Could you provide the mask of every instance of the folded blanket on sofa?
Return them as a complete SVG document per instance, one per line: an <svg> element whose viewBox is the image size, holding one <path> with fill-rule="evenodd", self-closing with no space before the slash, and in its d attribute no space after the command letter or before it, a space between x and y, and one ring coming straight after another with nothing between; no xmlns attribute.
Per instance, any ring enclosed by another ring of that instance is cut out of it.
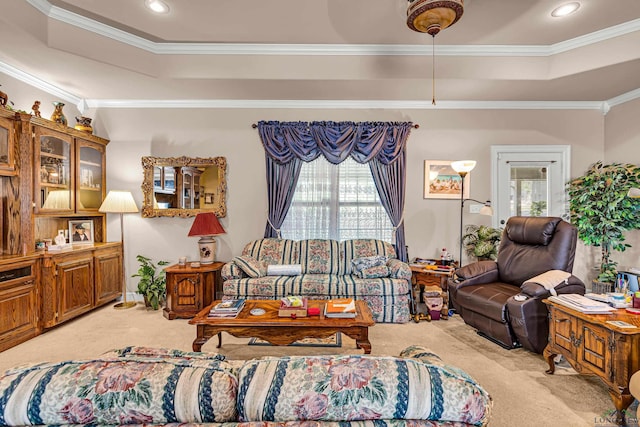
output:
<svg viewBox="0 0 640 427"><path fill-rule="evenodd" d="M267 276L294 276L301 275L302 271L301 264L282 264L278 265L267 265Z"/></svg>
<svg viewBox="0 0 640 427"><path fill-rule="evenodd" d="M565 271L559 270L550 270L546 272L527 280L522 284L535 283L541 285L551 293L551 295L557 296L557 291L556 293L555 287L563 283L567 283L567 281L571 274Z"/></svg>

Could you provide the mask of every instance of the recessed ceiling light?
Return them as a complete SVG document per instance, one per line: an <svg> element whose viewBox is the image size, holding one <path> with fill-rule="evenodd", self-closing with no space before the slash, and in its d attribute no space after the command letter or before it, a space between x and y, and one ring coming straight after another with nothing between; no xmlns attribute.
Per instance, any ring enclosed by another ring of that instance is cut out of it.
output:
<svg viewBox="0 0 640 427"><path fill-rule="evenodd" d="M160 0L145 0L145 6L151 10L156 13L164 14L169 12L169 8L167 4Z"/></svg>
<svg viewBox="0 0 640 427"><path fill-rule="evenodd" d="M563 17L568 15L576 11L580 8L580 3L578 2L571 2L562 5L558 7L551 12L552 17Z"/></svg>

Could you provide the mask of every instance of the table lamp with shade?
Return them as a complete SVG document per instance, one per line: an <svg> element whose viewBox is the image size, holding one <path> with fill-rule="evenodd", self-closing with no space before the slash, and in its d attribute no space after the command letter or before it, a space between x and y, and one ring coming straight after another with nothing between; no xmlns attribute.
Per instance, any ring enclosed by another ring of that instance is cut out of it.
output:
<svg viewBox="0 0 640 427"><path fill-rule="evenodd" d="M136 305L136 301L127 301L127 292L125 266L125 247L123 221L123 213L135 213L139 211L131 193L127 191L110 191L98 210L104 213L120 213L120 225L123 259L122 271L123 293L123 301L114 305L114 308L119 309L123 309L130 308Z"/></svg>
<svg viewBox="0 0 640 427"><path fill-rule="evenodd" d="M201 264L210 264L214 262L216 251L216 241L214 237L216 235L224 234L225 231L218 220L217 216L212 212L202 212L197 214L187 236L200 236L198 243L199 247L200 261Z"/></svg>

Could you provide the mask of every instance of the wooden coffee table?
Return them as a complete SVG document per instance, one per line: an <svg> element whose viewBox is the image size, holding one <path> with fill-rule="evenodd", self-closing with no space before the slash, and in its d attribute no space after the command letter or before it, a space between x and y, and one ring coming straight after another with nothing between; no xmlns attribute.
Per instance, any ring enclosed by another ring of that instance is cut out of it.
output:
<svg viewBox="0 0 640 427"><path fill-rule="evenodd" d="M274 345L287 345L304 338L324 338L340 332L356 340L356 346L364 350L365 354L371 354L371 344L368 338L368 327L375 325L370 309L364 301L355 300L357 313L356 318L327 318L322 314L318 316L291 318L278 317L279 300L247 300L241 313L235 318L216 318L208 317L209 310L220 301L215 301L196 315L189 323L197 326L197 335L192 345L193 351L200 352L203 344L216 334L218 335L218 349L222 344L221 332L226 332L236 337L254 337L262 339ZM308 307L320 307L320 312L324 314L324 305L327 301L313 300L308 302ZM253 315L249 312L255 308L261 308L265 310L265 315Z"/></svg>

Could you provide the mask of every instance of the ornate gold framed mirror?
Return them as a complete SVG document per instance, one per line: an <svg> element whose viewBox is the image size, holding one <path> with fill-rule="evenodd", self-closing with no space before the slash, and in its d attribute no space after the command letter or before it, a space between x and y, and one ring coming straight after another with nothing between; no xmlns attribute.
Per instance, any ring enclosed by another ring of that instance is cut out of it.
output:
<svg viewBox="0 0 640 427"><path fill-rule="evenodd" d="M142 185L143 197L142 217L191 217L200 212L213 212L219 217L226 217L226 157L200 158L181 157L165 158L146 156L142 158L143 174L143 181Z"/></svg>

